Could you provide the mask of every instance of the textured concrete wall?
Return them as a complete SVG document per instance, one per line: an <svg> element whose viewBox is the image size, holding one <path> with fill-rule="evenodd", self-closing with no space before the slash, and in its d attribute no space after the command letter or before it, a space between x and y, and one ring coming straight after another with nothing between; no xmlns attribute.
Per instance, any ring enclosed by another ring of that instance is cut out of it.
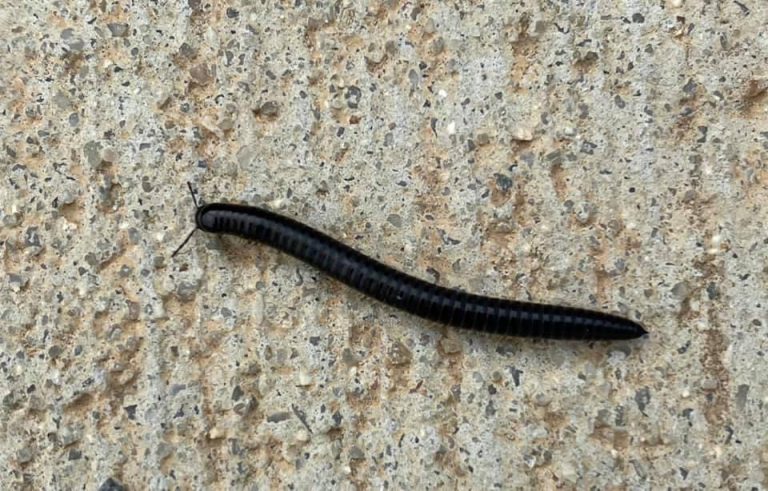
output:
<svg viewBox="0 0 768 491"><path fill-rule="evenodd" d="M648 487L768 488L768 297L768 192L768 6L759 1L509 2L405 2L190 0L184 2L63 0L0 3L0 259L0 461L2 488L169 489L307 487L371 488ZM508 339L443 328L375 303L285 255L265 247L199 233L176 259L169 255L193 225L193 206L184 182L192 181L204 198L264 205L291 215L416 276L484 294L589 307L622 313L643 322L653 334L644 341L594 344Z"/></svg>

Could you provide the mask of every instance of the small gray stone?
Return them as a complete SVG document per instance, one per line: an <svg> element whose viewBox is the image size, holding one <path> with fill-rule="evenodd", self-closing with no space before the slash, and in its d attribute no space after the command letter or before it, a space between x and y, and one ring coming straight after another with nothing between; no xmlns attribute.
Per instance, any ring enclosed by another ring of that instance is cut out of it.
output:
<svg viewBox="0 0 768 491"><path fill-rule="evenodd" d="M233 129L235 125L235 122L233 118L229 117L226 117L221 119L221 120L218 124L218 128L222 131L228 131Z"/></svg>
<svg viewBox="0 0 768 491"><path fill-rule="evenodd" d="M486 406L485 411L485 416L488 418L493 417L496 413L496 409L493 401L489 400Z"/></svg>
<svg viewBox="0 0 768 491"><path fill-rule="evenodd" d="M684 92L689 96L694 95L698 87L698 85L694 80L693 78L689 78L687 82L683 87L683 92Z"/></svg>
<svg viewBox="0 0 768 491"><path fill-rule="evenodd" d="M233 389L233 392L231 398L234 401L238 401L244 394L244 393L239 385Z"/></svg>
<svg viewBox="0 0 768 491"><path fill-rule="evenodd" d="M410 350L402 342L398 340L389 348L388 353L389 360L391 364L397 366L401 365L405 365L411 362L412 355Z"/></svg>
<svg viewBox="0 0 768 491"><path fill-rule="evenodd" d="M368 49L367 53L365 56L365 60L368 66L375 66L381 64L385 60L386 56L386 51L380 47L380 45L371 44Z"/></svg>
<svg viewBox="0 0 768 491"><path fill-rule="evenodd" d="M267 417L267 422L278 423L284 421L285 421L291 418L291 413L289 412L278 412L272 414Z"/></svg>
<svg viewBox="0 0 768 491"><path fill-rule="evenodd" d="M84 43L82 39L75 36L75 31L71 28L67 28L62 30L60 34L61 39L66 43L68 47L71 52L80 52L84 47Z"/></svg>
<svg viewBox="0 0 768 491"><path fill-rule="evenodd" d="M675 284L672 289L672 293L675 298L679 300L683 300L690 294L691 290L689 285L687 281L682 281Z"/></svg>
<svg viewBox="0 0 768 491"><path fill-rule="evenodd" d="M12 273L8 273L8 279L9 283L12 290L17 293L22 289L28 284L28 279L22 276Z"/></svg>
<svg viewBox="0 0 768 491"><path fill-rule="evenodd" d="M10 213L2 217L2 226L8 228L13 228L19 225L20 221L20 217L18 213ZM0 213L2 213L1 209Z"/></svg>
<svg viewBox="0 0 768 491"><path fill-rule="evenodd" d="M342 360L346 366L354 366L359 365L360 361L350 348L345 348L342 352Z"/></svg>
<svg viewBox="0 0 768 491"><path fill-rule="evenodd" d="M274 119L278 117L279 113L280 107L278 103L274 101L267 101L262 104L254 111L256 116L269 119Z"/></svg>
<svg viewBox="0 0 768 491"><path fill-rule="evenodd" d="M638 390L635 395L635 400L637 404L640 411L644 413L645 409L650 402L651 398L650 390L647 386L643 388Z"/></svg>
<svg viewBox="0 0 768 491"><path fill-rule="evenodd" d="M551 396L548 395L543 393L539 393L534 396L534 404L537 406L541 407L545 407L551 404L552 400Z"/></svg>
<svg viewBox="0 0 768 491"><path fill-rule="evenodd" d="M125 23L109 23L107 26L113 37L127 37L129 32L129 25Z"/></svg>
<svg viewBox="0 0 768 491"><path fill-rule="evenodd" d="M186 42L181 44L178 53L183 57L189 60L191 60L197 56L198 49Z"/></svg>
<svg viewBox="0 0 768 491"><path fill-rule="evenodd" d="M48 356L50 360L55 360L59 358L63 352L63 348L57 345L54 345L49 348L48 352Z"/></svg>
<svg viewBox="0 0 768 491"><path fill-rule="evenodd" d="M490 144L490 136L486 133L478 133L476 137L476 141L477 145L482 146L484 146Z"/></svg>
<svg viewBox="0 0 768 491"><path fill-rule="evenodd" d="M211 67L207 64L200 64L191 68L189 72L192 79L197 85L204 86L210 84L214 78L214 73Z"/></svg>
<svg viewBox="0 0 768 491"><path fill-rule="evenodd" d="M161 91L155 102L158 109L165 109L168 105L171 99L171 94L166 91Z"/></svg>
<svg viewBox="0 0 768 491"><path fill-rule="evenodd" d="M102 483L98 490L99 491L126 491L126 487L119 481L111 477Z"/></svg>
<svg viewBox="0 0 768 491"><path fill-rule="evenodd" d="M183 391L187 388L186 384L173 384L170 389L170 393L173 397L174 396Z"/></svg>
<svg viewBox="0 0 768 491"><path fill-rule="evenodd" d="M173 453L174 449L174 446L168 443L164 442L160 442L157 447L156 451L156 455L158 459L162 461L164 459Z"/></svg>
<svg viewBox="0 0 768 491"><path fill-rule="evenodd" d="M707 391L713 391L717 390L720 385L720 383L717 378L711 377L705 377L701 382L700 386L702 390Z"/></svg>
<svg viewBox="0 0 768 491"><path fill-rule="evenodd" d="M346 90L345 97L348 107L354 109L358 108L358 105L362 96L362 92L358 87L354 86L349 86Z"/></svg>
<svg viewBox="0 0 768 491"><path fill-rule="evenodd" d="M743 410L745 408L747 401L747 397L750 387L749 385L745 384L740 384L737 389L736 399L736 406L739 410Z"/></svg>
<svg viewBox="0 0 768 491"><path fill-rule="evenodd" d="M440 346L444 353L449 354L453 354L458 353L462 351L462 346L461 342L457 339L449 337L445 337L447 338L442 338L439 342Z"/></svg>
<svg viewBox="0 0 768 491"><path fill-rule="evenodd" d="M17 451L16 456L16 461L21 464L25 464L30 462L34 458L35 454L34 450L30 446L26 446Z"/></svg>
<svg viewBox="0 0 768 491"><path fill-rule="evenodd" d="M387 219L388 222L399 229L402 225L402 218L400 215L396 214L390 214Z"/></svg>
<svg viewBox="0 0 768 491"><path fill-rule="evenodd" d="M430 47L430 50L433 55L438 55L442 53L445 49L446 45L445 41L441 36L433 41Z"/></svg>
<svg viewBox="0 0 768 491"><path fill-rule="evenodd" d="M102 146L100 142L94 141L90 141L85 144L83 149L88 163L91 167L96 168L101 164L101 154Z"/></svg>
<svg viewBox="0 0 768 491"><path fill-rule="evenodd" d="M41 240L39 235L39 231L38 227L34 226L29 228L25 231L24 242L26 247L41 247Z"/></svg>
<svg viewBox="0 0 768 491"><path fill-rule="evenodd" d="M510 177L503 174L498 173L494 175L496 179L496 184L500 191L507 193L513 186L513 181Z"/></svg>
<svg viewBox="0 0 768 491"><path fill-rule="evenodd" d="M102 150L101 155L101 161L109 163L115 163L118 159L118 153L114 148L108 147Z"/></svg>
<svg viewBox="0 0 768 491"><path fill-rule="evenodd" d="M411 69L408 73L408 77L411 84L412 90L416 90L418 87L421 79L418 73L413 69Z"/></svg>
<svg viewBox="0 0 768 491"><path fill-rule="evenodd" d="M365 459L365 455L363 451L357 446L352 446L349 453L350 459L355 460L363 460Z"/></svg>
<svg viewBox="0 0 768 491"><path fill-rule="evenodd" d="M533 129L526 127L516 127L511 133L512 140L526 142L533 140Z"/></svg>
<svg viewBox="0 0 768 491"><path fill-rule="evenodd" d="M583 225L587 225L594 218L597 213L596 207L591 203L586 202L579 205L581 206L574 207L574 211L576 215L575 218L577 222Z"/></svg>
<svg viewBox="0 0 768 491"><path fill-rule="evenodd" d="M253 145L244 145L237 151L236 158L241 167L246 167L255 161L256 157L258 154L258 150L257 146Z"/></svg>
<svg viewBox="0 0 768 491"><path fill-rule="evenodd" d="M72 106L72 102L68 95L62 91L57 91L53 98L53 101L56 106L64 111L71 110Z"/></svg>
<svg viewBox="0 0 768 491"><path fill-rule="evenodd" d="M85 44L82 38L77 38L69 41L67 43L70 51L74 53L79 53L83 51Z"/></svg>
<svg viewBox="0 0 768 491"><path fill-rule="evenodd" d="M4 396L2 400L2 406L8 410L13 410L17 409L21 407L22 401L22 397L19 392L15 391L11 391Z"/></svg>
<svg viewBox="0 0 768 491"><path fill-rule="evenodd" d="M82 436L82 431L78 428L70 426L66 426L58 433L59 439L59 443L64 447L68 446L79 441Z"/></svg>
<svg viewBox="0 0 768 491"><path fill-rule="evenodd" d="M710 282L707 287L706 289L708 296L709 300L717 300L720 296L720 294L718 286L714 282Z"/></svg>
<svg viewBox="0 0 768 491"><path fill-rule="evenodd" d="M238 401L234 406L233 409L235 413L241 416L245 416L252 412L257 406L257 401L252 397L248 397L243 400Z"/></svg>
<svg viewBox="0 0 768 491"><path fill-rule="evenodd" d="M193 300L200 286L200 282L194 282L182 281L178 286L176 290L176 294L182 302L189 302Z"/></svg>

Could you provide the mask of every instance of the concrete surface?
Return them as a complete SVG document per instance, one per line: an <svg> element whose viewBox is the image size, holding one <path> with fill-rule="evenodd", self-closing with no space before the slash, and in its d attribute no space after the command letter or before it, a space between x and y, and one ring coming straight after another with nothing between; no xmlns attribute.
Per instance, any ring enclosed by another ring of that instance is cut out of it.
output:
<svg viewBox="0 0 768 491"><path fill-rule="evenodd" d="M768 297L768 75L768 5L759 1L516 2L187 1L180 2L60 0L0 3L0 172L0 329L0 456L2 489L363 489L563 487L567 489L768 488ZM640 319L652 333L646 341L592 344L509 339L444 329L369 300L290 258L258 245L198 233L177 259L169 255L194 224L187 180L208 200L262 204L302 220L419 277L485 294L604 309Z"/></svg>

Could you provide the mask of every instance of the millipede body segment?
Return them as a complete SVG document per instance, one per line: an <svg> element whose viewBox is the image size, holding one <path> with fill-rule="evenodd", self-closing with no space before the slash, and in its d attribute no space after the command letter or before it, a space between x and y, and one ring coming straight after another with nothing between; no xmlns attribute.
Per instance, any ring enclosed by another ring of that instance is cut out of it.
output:
<svg viewBox="0 0 768 491"><path fill-rule="evenodd" d="M396 308L439 323L480 331L515 336L561 339L606 340L639 338L647 333L641 325L628 319L610 314L576 308L515 301L477 295L443 287L412 277L369 257L334 239L298 221L258 207L219 203L213 203L198 207L195 218L197 228L212 233L233 235L261 242L293 256L307 263L365 294Z"/></svg>

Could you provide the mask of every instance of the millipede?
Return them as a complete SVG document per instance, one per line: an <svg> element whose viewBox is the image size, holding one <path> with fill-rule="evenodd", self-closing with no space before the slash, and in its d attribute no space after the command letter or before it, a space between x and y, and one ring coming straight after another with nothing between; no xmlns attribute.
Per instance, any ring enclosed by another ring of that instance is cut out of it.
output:
<svg viewBox="0 0 768 491"><path fill-rule="evenodd" d="M617 315L580 308L518 301L479 295L437 285L406 274L382 263L301 222L260 207L223 203L199 204L192 186L188 184L196 208L194 228L171 256L176 255L198 229L208 233L232 235L262 243L295 257L368 296L401 310L428 320L455 327L510 336L555 339L596 340L623 340L643 337L647 332L639 323Z"/></svg>

